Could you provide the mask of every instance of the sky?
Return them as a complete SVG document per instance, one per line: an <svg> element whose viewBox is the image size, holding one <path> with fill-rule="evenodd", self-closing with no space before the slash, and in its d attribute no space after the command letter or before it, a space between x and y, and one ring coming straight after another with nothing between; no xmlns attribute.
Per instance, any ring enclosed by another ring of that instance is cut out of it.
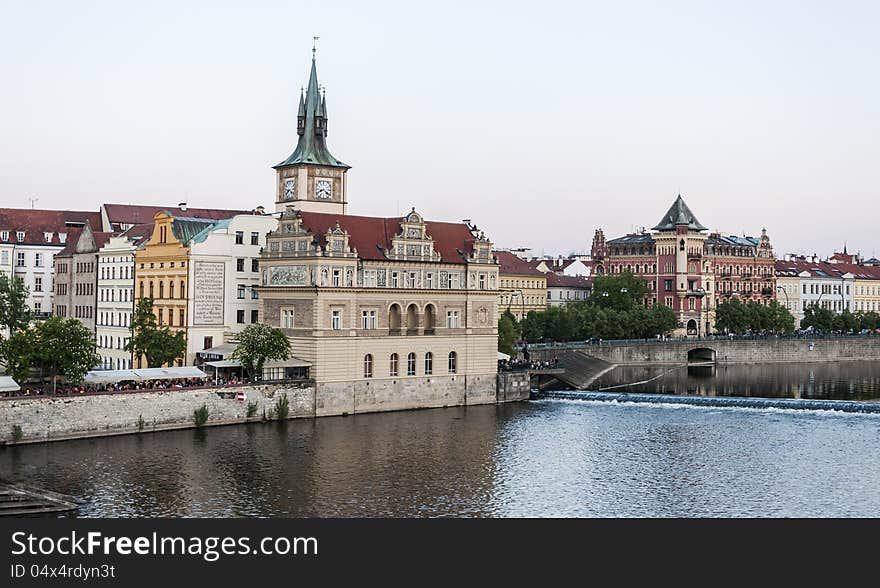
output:
<svg viewBox="0 0 880 588"><path fill-rule="evenodd" d="M880 257L880 79L878 72L880 2L625 2L478 2L287 1L211 2L0 1L0 206L50 208L95 209L105 202L274 209L275 166L294 150L297 97L308 76L313 36L317 36L318 76L327 93L330 151L347 164L350 214L393 216L414 207L432 221L471 219L500 247L530 247L537 255L588 251L597 226L610 238L656 224L680 192L701 223L722 234L757 235L766 226L778 256L793 252L826 256L842 248Z"/></svg>

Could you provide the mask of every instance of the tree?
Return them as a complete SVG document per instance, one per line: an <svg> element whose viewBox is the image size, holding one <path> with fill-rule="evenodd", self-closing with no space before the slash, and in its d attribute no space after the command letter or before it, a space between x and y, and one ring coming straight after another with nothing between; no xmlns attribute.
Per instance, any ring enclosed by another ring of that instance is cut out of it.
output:
<svg viewBox="0 0 880 588"><path fill-rule="evenodd" d="M93 333L75 318L63 319L59 317L53 317L43 322L38 323L34 329L34 362L44 370L48 370L54 383L58 375L63 376L67 382L77 384L81 382L86 373L101 360L95 351L96 346Z"/></svg>
<svg viewBox="0 0 880 588"><path fill-rule="evenodd" d="M288 338L280 329L274 328L262 323L251 323L239 335L238 345L231 357L240 361L242 365L248 374L262 374L263 365L266 360L286 360L290 354L290 344Z"/></svg>
<svg viewBox="0 0 880 588"><path fill-rule="evenodd" d="M832 324L832 328L836 331L840 331L846 333L852 332L858 329L859 323L855 315L850 312L849 309L845 309L841 314L835 315Z"/></svg>
<svg viewBox="0 0 880 588"><path fill-rule="evenodd" d="M603 308L613 308L619 310L629 310L638 304L645 296L647 292L647 284L644 279L635 277L631 272L627 271L619 274L608 274L596 276L594 280L590 300L595 304Z"/></svg>
<svg viewBox="0 0 880 588"><path fill-rule="evenodd" d="M498 350L512 357L516 356L516 342L521 338L521 329L514 315L509 311L505 311L499 319L498 328Z"/></svg>
<svg viewBox="0 0 880 588"><path fill-rule="evenodd" d="M9 338L0 343L0 357L5 365L6 372L18 383L25 383L30 377L31 369L35 362L36 353L35 342L36 336L33 328L15 331Z"/></svg>
<svg viewBox="0 0 880 588"><path fill-rule="evenodd" d="M545 311L530 311L520 324L523 339L528 342L533 343L539 342L545 338L544 329L544 317Z"/></svg>
<svg viewBox="0 0 880 588"><path fill-rule="evenodd" d="M11 277L0 272L0 326L4 327L10 335L16 332L27 328L32 318L30 309L27 305L27 299L30 291L20 278Z"/></svg>
<svg viewBox="0 0 880 588"><path fill-rule="evenodd" d="M804 310L804 317L801 322L801 327L805 329L811 327L814 329L822 331L831 331L833 327L834 317L834 313L830 310L813 303Z"/></svg>
<svg viewBox="0 0 880 588"><path fill-rule="evenodd" d="M132 353L137 358L143 356L147 359L147 367L161 367L165 365L172 365L175 360L183 356L186 351L186 340L184 331L172 333L167 326L159 327L153 309L153 298L143 298L138 300L130 329L132 336L124 348Z"/></svg>

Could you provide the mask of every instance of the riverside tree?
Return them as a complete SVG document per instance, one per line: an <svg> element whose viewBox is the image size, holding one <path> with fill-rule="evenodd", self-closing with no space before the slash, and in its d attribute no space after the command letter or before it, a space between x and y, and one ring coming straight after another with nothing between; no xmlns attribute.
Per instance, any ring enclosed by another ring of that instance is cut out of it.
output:
<svg viewBox="0 0 880 588"><path fill-rule="evenodd" d="M784 333L793 331L795 327L795 318L786 308L774 300L767 305L760 304L752 301L744 303L738 299L734 298L728 301L718 304L715 313L716 330L726 332L739 334L747 332L765 332Z"/></svg>
<svg viewBox="0 0 880 588"><path fill-rule="evenodd" d="M48 372L54 384L60 374L68 383L79 384L89 370L99 363L100 358L97 354L94 334L79 321L71 318L54 317L39 323L33 328L34 346L34 363L40 367L41 376Z"/></svg>
<svg viewBox="0 0 880 588"><path fill-rule="evenodd" d="M509 310L505 310L499 320L498 327L498 350L512 357L516 356L516 342L521 338L521 329L514 315Z"/></svg>
<svg viewBox="0 0 880 588"><path fill-rule="evenodd" d="M290 352L290 344L288 338L280 329L274 328L262 323L252 323L243 329L239 336L238 346L230 357L238 360L249 375L262 374L263 366L266 360L285 360L289 358Z"/></svg>
<svg viewBox="0 0 880 588"><path fill-rule="evenodd" d="M173 365L174 360L185 355L186 347L185 333L181 331L174 333L166 326L159 327L153 308L153 298L141 298L137 304L130 329L132 335L124 349L133 353L134 357L145 357L149 368Z"/></svg>
<svg viewBox="0 0 880 588"><path fill-rule="evenodd" d="M0 359L5 365L6 372L17 382L21 383L25 382L30 378L31 370L35 364L36 354L36 336L34 328L22 329L11 334L9 338L0 342Z"/></svg>
<svg viewBox="0 0 880 588"><path fill-rule="evenodd" d="M20 330L26 329L31 321L32 315L27 303L27 298L30 291L21 279L13 277L0 273L0 325L11 335Z"/></svg>

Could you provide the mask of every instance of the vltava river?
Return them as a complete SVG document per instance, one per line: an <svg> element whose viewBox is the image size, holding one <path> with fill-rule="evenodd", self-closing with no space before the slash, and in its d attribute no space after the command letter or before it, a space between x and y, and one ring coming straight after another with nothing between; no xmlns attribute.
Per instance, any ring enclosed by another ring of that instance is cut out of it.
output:
<svg viewBox="0 0 880 588"><path fill-rule="evenodd" d="M741 516L774 517L880 516L880 415L843 414L826 411L771 410L612 403L571 400L544 400L506 405L441 409L234 426L0 448L0 476L84 498L80 516L104 516L453 517L633 517Z"/></svg>

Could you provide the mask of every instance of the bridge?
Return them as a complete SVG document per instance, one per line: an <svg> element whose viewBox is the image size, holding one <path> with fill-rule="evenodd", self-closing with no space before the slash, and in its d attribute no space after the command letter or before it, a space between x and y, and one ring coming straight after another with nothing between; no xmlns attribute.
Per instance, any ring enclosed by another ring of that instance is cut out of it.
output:
<svg viewBox="0 0 880 588"><path fill-rule="evenodd" d="M574 389L583 389L608 370L621 365L706 365L748 363L782 363L867 360L880 362L880 336L841 336L830 338L783 338L737 339L721 338L611 341L598 343L580 342L557 344L531 345L529 351L532 359L542 361L558 359L565 372L553 376Z"/></svg>

